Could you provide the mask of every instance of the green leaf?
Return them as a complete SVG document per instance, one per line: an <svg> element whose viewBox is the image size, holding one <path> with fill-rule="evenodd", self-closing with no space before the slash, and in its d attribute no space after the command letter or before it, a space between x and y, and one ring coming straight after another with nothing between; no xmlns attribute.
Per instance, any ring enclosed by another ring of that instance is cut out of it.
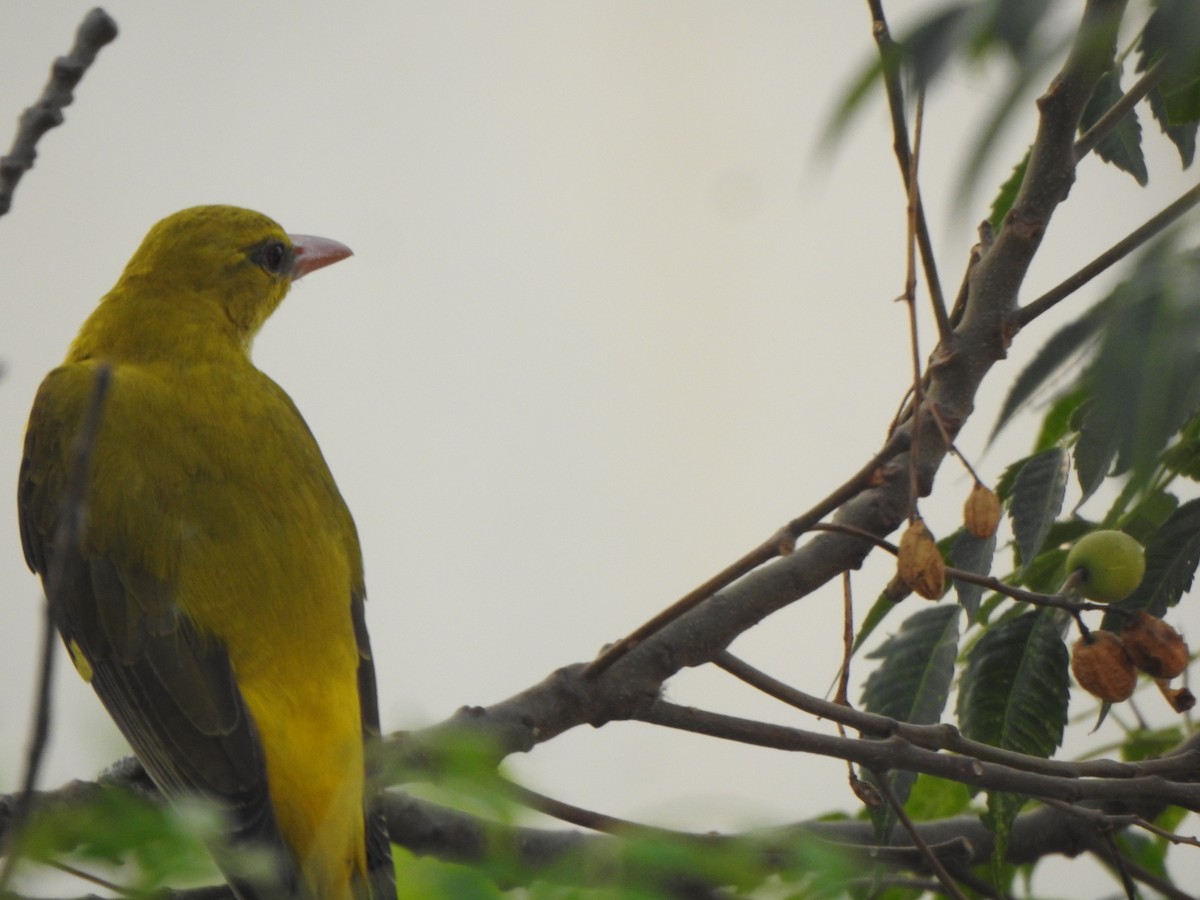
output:
<svg viewBox="0 0 1200 900"><path fill-rule="evenodd" d="M988 794L987 811L981 818L983 823L993 834L995 845L989 860L993 887L1007 895L1007 886L1012 881L1013 867L1005 862L1013 823L1027 799L1019 795L1002 792L992 792Z"/></svg>
<svg viewBox="0 0 1200 900"><path fill-rule="evenodd" d="M1049 530L1062 508L1069 469L1069 454L1061 448L1051 448L1028 459L1014 479L1009 506L1015 540L1022 566L1035 559Z"/></svg>
<svg viewBox="0 0 1200 900"><path fill-rule="evenodd" d="M1054 400L1044 415L1039 433L1034 445L1035 453L1062 443L1073 428L1073 424L1087 397L1087 393L1081 388L1076 388L1061 395Z"/></svg>
<svg viewBox="0 0 1200 900"><path fill-rule="evenodd" d="M1163 77L1159 85L1167 121L1175 125L1200 119L1200 10L1193 0L1158 0L1156 7L1143 28L1139 50L1140 54L1138 70L1142 72L1161 59L1164 64Z"/></svg>
<svg viewBox="0 0 1200 900"><path fill-rule="evenodd" d="M919 611L905 620L898 632L890 637L867 657L883 661L868 677L862 694L862 704L866 710L895 719L916 724L931 724L939 722L949 696L957 653L959 607L948 604L941 604ZM901 805L905 804L915 778L915 773L897 770L888 776L892 791ZM871 810L879 835L889 835L896 816L889 805Z"/></svg>
<svg viewBox="0 0 1200 900"><path fill-rule="evenodd" d="M1064 579L1064 568L1068 550L1059 546L1041 552L1022 572L1016 583L1031 590L1047 593L1056 593Z"/></svg>
<svg viewBox="0 0 1200 900"><path fill-rule="evenodd" d="M998 235L1002 228L1005 217L1014 203L1024 179L1032 148L1028 148L1021 161L1014 168L1008 179L1001 186L992 203L988 221L994 233Z"/></svg>
<svg viewBox="0 0 1200 900"><path fill-rule="evenodd" d="M970 792L966 786L958 782L939 778L922 773L918 775L911 791L905 808L910 817L917 821L929 821L945 819L964 813L970 806Z"/></svg>
<svg viewBox="0 0 1200 900"><path fill-rule="evenodd" d="M1179 500L1174 495L1161 490L1157 490L1147 495L1131 510L1118 521L1118 529L1125 532L1143 544L1160 528L1166 523L1179 507Z"/></svg>
<svg viewBox="0 0 1200 900"><path fill-rule="evenodd" d="M1197 567L1200 563L1200 498L1183 504L1172 514L1158 531L1149 537L1146 543L1146 572L1142 582L1133 594L1112 607L1127 610L1144 610L1160 618L1191 588ZM1105 615L1103 627L1112 630L1119 630L1125 618L1116 613L1109 612Z"/></svg>
<svg viewBox="0 0 1200 900"><path fill-rule="evenodd" d="M1116 471L1129 471L1134 482L1141 484L1151 475L1171 437L1200 409L1200 261L1195 254L1175 253L1165 240L1144 253L1133 276L1118 287L1104 304L1105 334L1094 360L1082 377L1094 400L1085 420L1076 456L1087 455L1090 477L1084 480L1084 460L1077 461L1086 491L1106 468L1101 464L1115 446L1117 455ZM1085 437L1099 450L1084 450Z"/></svg>
<svg viewBox="0 0 1200 900"><path fill-rule="evenodd" d="M1068 654L1059 633L1057 611L1047 608L1028 612L991 627L971 650L961 679L957 712L962 731L967 737L999 747L1043 758L1049 758L1061 742L1066 719L1069 693L1068 676Z"/></svg>
<svg viewBox="0 0 1200 900"><path fill-rule="evenodd" d="M961 528L952 535L947 554L949 563L956 568L984 576L990 573L997 543L995 535L982 539L976 537L964 528ZM984 588L974 583L953 578L953 585L957 595L959 604L967 612L969 621L974 621L977 617Z"/></svg>
<svg viewBox="0 0 1200 900"><path fill-rule="evenodd" d="M1083 505L1110 474L1119 449L1121 434L1117 426L1108 416L1109 411L1090 403L1084 413L1074 451L1074 462L1081 493L1077 508Z"/></svg>
<svg viewBox="0 0 1200 900"><path fill-rule="evenodd" d="M1176 147L1180 157L1182 168L1189 168L1195 158L1196 136L1200 123L1195 120L1177 123L1171 122L1168 116L1166 104L1159 85L1149 92L1147 99L1153 118L1158 123L1161 130Z"/></svg>
<svg viewBox="0 0 1200 900"><path fill-rule="evenodd" d="M1169 471L1174 472L1193 481L1200 481L1200 436L1193 433L1185 433L1177 442L1166 449L1161 456L1162 465Z"/></svg>
<svg viewBox="0 0 1200 900"><path fill-rule="evenodd" d="M1130 109L1120 120L1097 144L1095 150L1101 159L1132 175L1139 185L1145 186L1148 181L1148 174L1141 145L1141 128L1134 109ZM1079 128L1081 135L1101 118L1123 95L1120 83L1121 70L1119 66L1114 66L1104 73L1098 81L1080 119Z"/></svg>
<svg viewBox="0 0 1200 900"><path fill-rule="evenodd" d="M869 676L863 689L862 702L865 709L894 719L917 724L931 724L939 721L949 693L957 650L959 608L952 604L939 604L914 613L902 623L900 630L867 656L883 661Z"/></svg>
<svg viewBox="0 0 1200 900"><path fill-rule="evenodd" d="M1162 729L1137 729L1129 733L1121 748L1121 759L1131 763L1163 756L1183 742L1185 736L1181 728L1176 726Z"/></svg>
<svg viewBox="0 0 1200 900"><path fill-rule="evenodd" d="M1079 357L1095 340L1105 320L1093 309L1060 329L1051 336L1014 380L989 437L989 443L993 440L1013 415L1053 376L1065 366Z"/></svg>
<svg viewBox="0 0 1200 900"><path fill-rule="evenodd" d="M852 649L852 653L856 652L878 626L898 605L896 601L887 595L887 592L882 592L868 612L856 635Z"/></svg>
<svg viewBox="0 0 1200 900"><path fill-rule="evenodd" d="M216 871L203 840L219 840L225 829L216 807L198 802L168 807L116 788L102 787L83 805L49 809L36 815L22 837L22 852L32 859L53 863L67 853L91 866L120 866L118 876L133 893L155 891L173 882L212 877Z"/></svg>

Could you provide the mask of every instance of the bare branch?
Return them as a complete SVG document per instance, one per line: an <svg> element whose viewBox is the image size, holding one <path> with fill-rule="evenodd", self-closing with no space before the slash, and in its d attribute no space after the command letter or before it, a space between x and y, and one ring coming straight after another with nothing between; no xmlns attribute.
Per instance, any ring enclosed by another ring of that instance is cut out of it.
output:
<svg viewBox="0 0 1200 900"><path fill-rule="evenodd" d="M73 91L95 59L100 49L117 37L116 22L102 9L96 7L86 15L77 30L74 45L68 55L56 59L52 66L50 79L38 101L23 112L10 153L0 158L0 217L9 211L16 187L24 173L33 167L36 157L36 145L46 132L64 121L63 109L73 101Z"/></svg>
<svg viewBox="0 0 1200 900"><path fill-rule="evenodd" d="M1156 775L1119 779L1082 779L1051 776L963 756L952 756L925 750L897 736L879 740L853 740L710 712L659 701L638 716L641 721L747 744L845 759L872 770L887 771L898 769L928 774L984 789L1057 799L1067 802L1155 800L1200 812L1200 785L1170 780Z"/></svg>
<svg viewBox="0 0 1200 900"><path fill-rule="evenodd" d="M1019 329L1025 326L1107 269L1161 232L1200 202L1200 184L1186 192L1165 208L1075 273L1043 295L1020 308L1014 318L1014 325Z"/></svg>
<svg viewBox="0 0 1200 900"><path fill-rule="evenodd" d="M950 331L945 301L938 274L929 231L919 193L916 187L904 111L904 98L898 69L894 64L897 48L888 27L881 0L867 0L872 19L872 31L882 63L883 76L893 131L893 148L900 170L906 195L913 199L915 229L924 273L940 334L944 337Z"/></svg>

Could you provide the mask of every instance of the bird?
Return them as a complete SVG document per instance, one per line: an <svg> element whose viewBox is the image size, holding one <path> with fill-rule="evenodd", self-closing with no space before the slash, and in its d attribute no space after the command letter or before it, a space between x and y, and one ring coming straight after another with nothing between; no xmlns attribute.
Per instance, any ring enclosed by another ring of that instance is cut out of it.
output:
<svg viewBox="0 0 1200 900"><path fill-rule="evenodd" d="M367 754L380 732L374 664L364 616L363 560L355 524L312 433L291 398L251 361L252 340L296 280L351 255L349 247L328 239L288 233L264 214L233 205L186 208L154 224L112 288L85 321L62 363L43 379L29 417L17 489L20 532L27 563L46 585L58 571L50 612L77 670L89 681L149 775L168 797L205 797L228 816L230 845L269 849L273 878L248 875L228 851L213 856L241 900L362 900L396 896L390 842L367 779ZM55 545L76 442L98 372L107 372L108 388L88 452L78 540Z"/></svg>

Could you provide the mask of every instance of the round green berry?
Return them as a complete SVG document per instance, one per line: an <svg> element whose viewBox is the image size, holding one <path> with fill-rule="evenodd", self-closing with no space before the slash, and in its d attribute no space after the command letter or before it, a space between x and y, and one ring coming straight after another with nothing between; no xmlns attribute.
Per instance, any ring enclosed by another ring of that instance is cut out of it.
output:
<svg viewBox="0 0 1200 900"><path fill-rule="evenodd" d="M1116 602L1130 595L1142 581L1145 571L1144 549L1138 541L1123 532L1114 530L1099 530L1083 536L1070 550L1066 563L1068 575L1080 570L1078 589L1082 597L1099 602Z"/></svg>

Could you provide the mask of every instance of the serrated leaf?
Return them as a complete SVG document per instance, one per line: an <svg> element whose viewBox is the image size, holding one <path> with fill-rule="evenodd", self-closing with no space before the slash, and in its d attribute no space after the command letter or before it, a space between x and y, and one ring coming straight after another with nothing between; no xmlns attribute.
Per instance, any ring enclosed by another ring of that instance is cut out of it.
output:
<svg viewBox="0 0 1200 900"><path fill-rule="evenodd" d="M1162 490L1157 490L1147 495L1131 510L1118 520L1118 529L1125 532L1143 544L1159 529L1166 523L1179 507L1179 499L1173 495Z"/></svg>
<svg viewBox="0 0 1200 900"><path fill-rule="evenodd" d="M1185 434L1174 444L1164 451L1161 458L1163 466L1168 470L1194 481L1200 481L1200 436L1192 434Z"/></svg>
<svg viewBox="0 0 1200 900"><path fill-rule="evenodd" d="M948 558L951 566L983 576L989 575L997 544L995 535L983 539L977 538L963 527L953 534L948 549ZM959 605L967 612L968 620L974 622L977 616L984 588L974 583L953 578L953 586L957 595Z"/></svg>
<svg viewBox="0 0 1200 900"><path fill-rule="evenodd" d="M1200 10L1193 0L1159 0L1143 28L1139 50L1138 71L1144 71L1160 59L1164 65L1163 77L1159 84L1167 120L1174 124L1192 121L1200 118Z"/></svg>
<svg viewBox="0 0 1200 900"><path fill-rule="evenodd" d="M957 712L961 729L967 737L999 747L1043 758L1049 758L1061 742L1067 717L1068 685L1068 654L1059 633L1058 616L1055 610L1047 608L1028 612L991 627L971 650L961 679Z"/></svg>
<svg viewBox="0 0 1200 900"><path fill-rule="evenodd" d="M1112 422L1106 409L1091 403L1083 416L1074 450L1074 462L1077 478L1081 491L1081 496L1077 504L1077 509L1086 502L1110 474L1119 449L1121 434L1116 423Z"/></svg>
<svg viewBox="0 0 1200 900"><path fill-rule="evenodd" d="M1028 148L1022 160L1014 168L1008 179L1002 184L992 203L989 215L989 222L995 234L999 234L1002 228L1005 217L1011 208L1017 196L1024 179L1032 148ZM996 429L1000 428L998 422Z"/></svg>
<svg viewBox="0 0 1200 900"><path fill-rule="evenodd" d="M1116 609L1144 610L1160 618L1191 588L1197 567L1200 563L1200 498L1183 504L1171 515L1159 530L1148 538L1146 545L1146 571L1141 584L1128 598L1112 606ZM1112 630L1119 630L1124 620L1119 614L1111 612L1105 614L1103 627Z"/></svg>
<svg viewBox="0 0 1200 900"><path fill-rule="evenodd" d="M916 724L932 724L939 721L949 695L957 652L959 609L955 605L942 604L917 612L904 621L898 632L890 637L867 657L883 661L868 677L863 690L862 705L866 710L895 719ZM905 804L916 773L897 770L888 776L892 791L901 805ZM871 812L880 835L889 834L896 817L889 805Z"/></svg>
<svg viewBox="0 0 1200 900"><path fill-rule="evenodd" d="M1044 384L1065 366L1080 356L1096 338L1104 322L1104 315L1095 308L1061 328L1051 336L1014 380L989 437L990 444L1008 421Z"/></svg>
<svg viewBox="0 0 1200 900"><path fill-rule="evenodd" d="M957 650L959 608L951 604L941 604L917 611L902 623L900 629L867 657L883 661L869 676L863 689L862 702L865 709L894 719L917 724L931 724L939 721L949 693Z"/></svg>
<svg viewBox="0 0 1200 900"><path fill-rule="evenodd" d="M1013 867L1005 861L1009 844L1013 822L1026 800L1023 796L1002 792L989 792L987 802L987 811L981 818L983 823L993 835L995 845L989 859L992 885L1004 896L1008 895L1007 887L1012 880Z"/></svg>
<svg viewBox="0 0 1200 900"><path fill-rule="evenodd" d="M1133 480L1142 484L1150 476L1170 438L1200 409L1200 265L1195 255L1173 252L1168 242L1161 242L1143 255L1132 278L1118 286L1104 305L1106 312L1105 334L1094 361L1084 376L1084 385L1092 391L1093 401L1085 420L1077 453L1091 462L1086 480L1081 459L1081 481L1087 490L1105 469L1101 463L1115 444L1117 472L1129 471Z"/></svg>
<svg viewBox="0 0 1200 900"><path fill-rule="evenodd" d="M1141 135L1142 131L1136 108L1131 108L1122 117L1096 144L1095 151L1101 159L1132 175L1140 186L1148 184L1148 172L1142 147ZM1125 94L1120 82L1122 73L1121 66L1113 66L1099 79L1081 117L1080 124L1081 135L1101 118Z"/></svg>
<svg viewBox="0 0 1200 900"><path fill-rule="evenodd" d="M1052 448L1029 458L1014 479L1009 506L1015 540L1022 566L1035 558L1049 530L1062 508L1069 469L1069 454L1061 448Z"/></svg>
<svg viewBox="0 0 1200 900"><path fill-rule="evenodd" d="M1161 88L1157 86L1149 92L1147 99L1153 118L1158 123L1161 130L1176 147L1180 157L1182 168L1188 168L1192 164L1195 154L1197 129L1200 123L1194 120L1177 123L1170 122Z"/></svg>
<svg viewBox="0 0 1200 900"><path fill-rule="evenodd" d="M1043 416L1040 430L1034 445L1034 451L1039 452L1063 442L1072 429L1072 424L1087 398L1087 392L1080 388L1076 388L1061 395L1053 401Z"/></svg>
<svg viewBox="0 0 1200 900"><path fill-rule="evenodd" d="M1148 174L1141 145L1141 127L1134 110L1130 109L1097 143L1095 151L1103 160L1132 175L1139 185L1145 186L1148 181ZM1080 119L1079 128L1081 135L1101 118L1123 95L1120 83L1121 70L1119 66L1114 66L1104 73L1098 81Z"/></svg>

